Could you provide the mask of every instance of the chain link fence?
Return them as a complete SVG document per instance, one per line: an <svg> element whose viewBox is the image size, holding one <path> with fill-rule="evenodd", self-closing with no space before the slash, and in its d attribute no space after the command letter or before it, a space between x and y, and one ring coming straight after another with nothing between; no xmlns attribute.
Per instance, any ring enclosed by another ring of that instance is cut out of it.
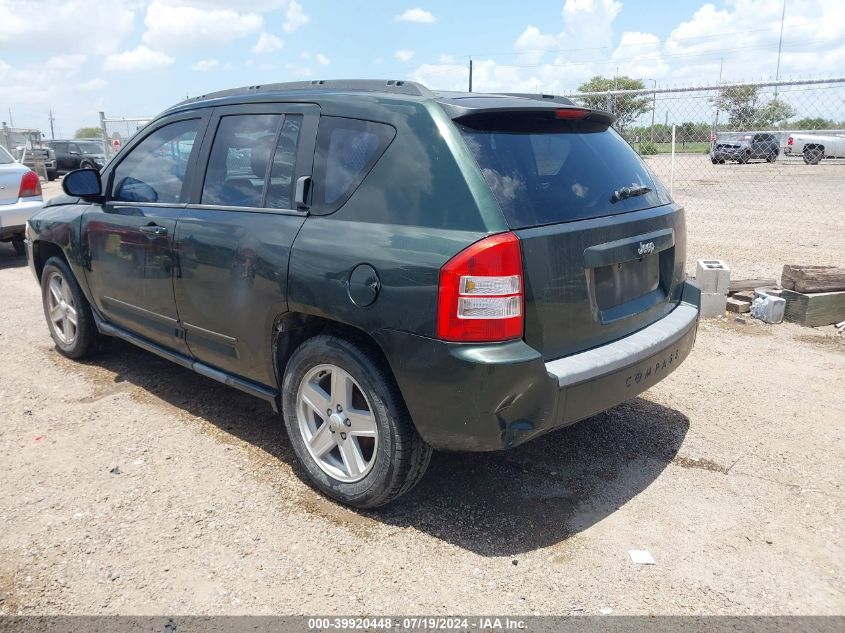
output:
<svg viewBox="0 0 845 633"><path fill-rule="evenodd" d="M698 207L717 207L770 204L776 208L786 196L795 203L839 207L845 185L845 77L816 80L721 84L717 85L568 94L564 95L588 107L608 110L617 116L616 129L645 159L681 203Z"/></svg>
<svg viewBox="0 0 845 633"><path fill-rule="evenodd" d="M102 138L104 146L106 159L110 159L124 144L151 121L153 117L131 117L109 118L101 110L100 114L100 125Z"/></svg>

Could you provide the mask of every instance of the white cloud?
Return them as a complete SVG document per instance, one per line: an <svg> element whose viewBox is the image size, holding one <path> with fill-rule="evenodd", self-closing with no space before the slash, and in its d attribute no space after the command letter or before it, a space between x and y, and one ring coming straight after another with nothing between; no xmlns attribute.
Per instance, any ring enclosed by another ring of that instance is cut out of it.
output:
<svg viewBox="0 0 845 633"><path fill-rule="evenodd" d="M428 24L436 22L437 18L430 12L421 8L409 8L401 14L396 15L394 18L396 21L409 22L424 24Z"/></svg>
<svg viewBox="0 0 845 633"><path fill-rule="evenodd" d="M253 53L264 54L268 54L274 52L283 48L284 42L276 36L265 32L262 32L258 40L251 50Z"/></svg>
<svg viewBox="0 0 845 633"><path fill-rule="evenodd" d="M193 48L203 45L210 46L244 37L261 29L263 25L263 17L255 13L242 13L229 9L206 9L189 6L173 6L161 0L154 0L147 8L144 21L146 29L142 36L143 42L152 47L165 50Z"/></svg>
<svg viewBox="0 0 845 633"><path fill-rule="evenodd" d="M1 59L0 60L0 80L4 79L8 72L10 71L11 67L10 65L6 63Z"/></svg>
<svg viewBox="0 0 845 633"><path fill-rule="evenodd" d="M137 71L150 70L162 68L173 64L175 60L167 54L160 51L152 50L142 44L134 49L120 53L108 55L105 60L104 69L108 71Z"/></svg>
<svg viewBox="0 0 845 633"><path fill-rule="evenodd" d="M74 54L55 56L50 58L45 65L48 69L69 73L73 73L79 70L79 67L87 61L88 56L80 53L81 54Z"/></svg>
<svg viewBox="0 0 845 633"><path fill-rule="evenodd" d="M394 57L398 60L404 62L410 61L414 57L415 53L413 50L405 49L401 49L394 52Z"/></svg>
<svg viewBox="0 0 845 633"><path fill-rule="evenodd" d="M553 50L560 47L558 36L542 33L537 27L529 25L517 39L514 45L514 49L519 52L518 61L521 64L538 64L548 51Z"/></svg>
<svg viewBox="0 0 845 633"><path fill-rule="evenodd" d="M309 22L310 18L305 14L302 6L295 0L290 0L285 13L285 21L283 25L283 30L288 33L293 32L297 30Z"/></svg>
<svg viewBox="0 0 845 633"><path fill-rule="evenodd" d="M320 53L319 52L316 56L316 61L321 65L326 65L330 64L330 59L326 56Z"/></svg>
<svg viewBox="0 0 845 633"><path fill-rule="evenodd" d="M79 90L88 92L89 91L97 91L102 89L109 85L109 82L101 78L93 78L89 80L78 84L75 87Z"/></svg>
<svg viewBox="0 0 845 633"><path fill-rule="evenodd" d="M15 49L21 46L31 47L37 44L42 45L47 42L56 43L56 34L83 33L87 36L61 37L61 51L67 53L84 52L94 54L106 54L114 51L122 44L132 31L137 3L135 0L111 0L106 3L98 3L94 11L89 0L41 0L37 3L27 0L0 0L0 49Z"/></svg>
<svg viewBox="0 0 845 633"><path fill-rule="evenodd" d="M220 61L216 59L204 59L197 62L190 66L190 69L197 72L208 72L220 69L222 65Z"/></svg>
<svg viewBox="0 0 845 633"><path fill-rule="evenodd" d="M438 59L439 63L444 64L450 64L454 62L454 58L452 55L444 54L440 54Z"/></svg>
<svg viewBox="0 0 845 633"><path fill-rule="evenodd" d="M670 72L670 67L661 54L661 44L658 37L650 33L634 32L623 33L618 46L611 55L611 60L618 61L619 74L639 78L647 78L654 79L666 76Z"/></svg>

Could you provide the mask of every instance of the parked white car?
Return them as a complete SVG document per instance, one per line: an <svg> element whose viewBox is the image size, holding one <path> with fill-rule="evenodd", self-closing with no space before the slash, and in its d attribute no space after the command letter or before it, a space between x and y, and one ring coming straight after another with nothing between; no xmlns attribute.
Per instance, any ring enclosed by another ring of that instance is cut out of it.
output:
<svg viewBox="0 0 845 633"><path fill-rule="evenodd" d="M0 242L7 242L11 241L17 254L21 256L25 254L24 239L25 226L29 218L43 207L43 200L40 180L37 174L27 167L18 162L0 145Z"/></svg>
<svg viewBox="0 0 845 633"><path fill-rule="evenodd" d="M802 155L805 163L814 165L819 163L824 158L845 158L845 135L829 134L797 133L789 133L785 150L785 155Z"/></svg>

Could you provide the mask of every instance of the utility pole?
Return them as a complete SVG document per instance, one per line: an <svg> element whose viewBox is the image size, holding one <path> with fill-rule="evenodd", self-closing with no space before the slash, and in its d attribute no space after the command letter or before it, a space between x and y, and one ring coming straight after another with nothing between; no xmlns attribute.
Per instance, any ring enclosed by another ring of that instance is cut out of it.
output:
<svg viewBox="0 0 845 633"><path fill-rule="evenodd" d="M471 93L473 90L473 61L471 57L470 56L469 63L469 84L468 91Z"/></svg>
<svg viewBox="0 0 845 633"><path fill-rule="evenodd" d="M775 79L776 83L779 79L779 72L781 57L782 42L784 25L786 5L786 0L783 0L782 14L780 30L780 34L777 58L776 72ZM775 85L774 95L774 99L777 100L778 91L778 87L779 86Z"/></svg>
<svg viewBox="0 0 845 633"><path fill-rule="evenodd" d="M54 126L54 122L55 118L53 114L52 109L50 109L48 118L50 123L51 135L51 139L55 141Z"/></svg>
<svg viewBox="0 0 845 633"><path fill-rule="evenodd" d="M9 127L14 127L11 108L8 109L9 115Z"/></svg>

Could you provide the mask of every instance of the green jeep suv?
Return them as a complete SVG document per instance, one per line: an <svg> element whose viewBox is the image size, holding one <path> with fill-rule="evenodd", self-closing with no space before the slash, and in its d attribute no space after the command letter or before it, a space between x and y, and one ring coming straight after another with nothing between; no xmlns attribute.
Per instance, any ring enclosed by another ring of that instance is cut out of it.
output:
<svg viewBox="0 0 845 633"><path fill-rule="evenodd" d="M432 450L483 451L506 449L625 401L658 382L683 361L692 347L698 323L698 291L685 282L685 214L639 157L611 127L612 116L548 95L433 92L413 82L349 80L262 85L205 95L173 106L140 131L102 170L80 169L64 178L65 197L52 200L27 226L27 249L32 270L41 285L46 319L58 351L75 360L96 352L109 337L121 338L206 376L264 399L282 413L291 444L312 483L330 497L360 508L384 505L413 487L425 472Z"/></svg>

